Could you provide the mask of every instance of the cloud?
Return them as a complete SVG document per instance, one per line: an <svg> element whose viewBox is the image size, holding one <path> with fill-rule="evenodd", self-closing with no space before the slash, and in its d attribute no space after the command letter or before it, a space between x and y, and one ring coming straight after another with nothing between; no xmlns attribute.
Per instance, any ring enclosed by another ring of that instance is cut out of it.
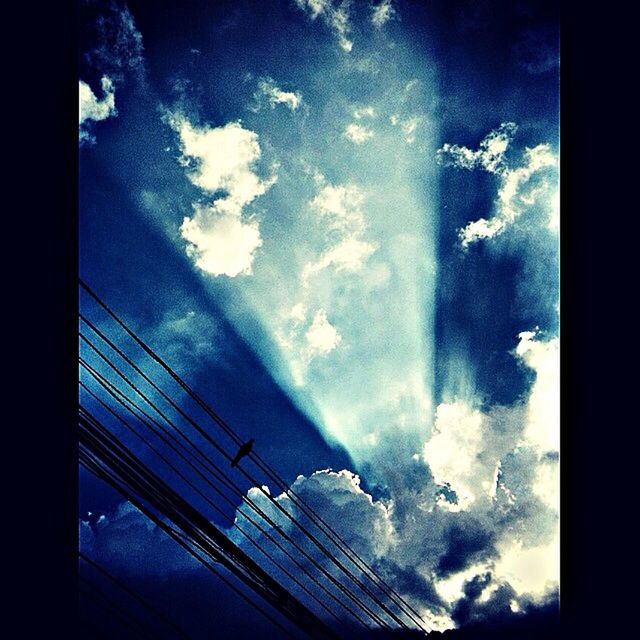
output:
<svg viewBox="0 0 640 640"><path fill-rule="evenodd" d="M327 318L327 314L324 309L320 309L315 314L311 325L304 335L309 349L309 356L312 357L319 355L326 355L335 349L342 339L335 327L331 325Z"/></svg>
<svg viewBox="0 0 640 640"><path fill-rule="evenodd" d="M129 575L164 576L173 573L194 573L200 569L199 563L133 505L127 501L119 505L113 512L102 516L94 523L90 520L79 519L79 549L99 564Z"/></svg>
<svg viewBox="0 0 640 640"><path fill-rule="evenodd" d="M317 174L316 181L320 188L317 194L310 202L310 207L322 218L327 220L330 228L343 231L360 231L364 225L364 217L362 211L362 205L364 201L364 195L360 188L351 183L335 186L326 182L323 176Z"/></svg>
<svg viewBox="0 0 640 640"><path fill-rule="evenodd" d="M213 208L194 205L195 214L192 218L185 217L180 229L182 236L188 243L187 252L197 267L214 276L224 275L234 277L241 274L249 276L252 272L252 266L256 250L263 244L257 222L243 223L241 219L234 215L220 214Z"/></svg>
<svg viewBox="0 0 640 640"><path fill-rule="evenodd" d="M348 2L343 2L339 3L334 0L295 0L296 5L307 14L312 21L314 21L319 18L331 29L338 41L339 45L344 51L348 52L352 51L353 43L348 37L351 30L350 19L348 8L349 6Z"/></svg>
<svg viewBox="0 0 640 640"><path fill-rule="evenodd" d="M538 335L536 331L526 331L519 334L519 342L516 348L515 353L526 366L534 371L536 375L535 381L531 390L528 403L528 417L524 436L526 443L534 447L540 455L559 451L560 439L560 425L559 416L560 398L559 394L560 384L559 339L555 338L545 341L537 339Z"/></svg>
<svg viewBox="0 0 640 640"><path fill-rule="evenodd" d="M465 622L490 619L503 612L523 611L533 603L542 603L556 591L559 579L558 532L557 474L558 457L539 445L531 430L540 428L538 394L556 379L557 367L551 363L556 343L531 332L524 332L512 354L536 375L528 395L513 405L482 408L460 401L439 405L433 434L426 441L422 460L413 456L409 445L382 432L374 436L381 450L377 473L368 475L370 481L386 475L386 490L378 500L361 490L357 476L349 472L318 471L308 478L300 476L292 487L372 565L389 584L412 602L431 624L442 630ZM298 513L284 494L276 498L292 514ZM274 512L274 520L288 532L293 528ZM253 489L249 494L272 510L266 499ZM313 552L308 542L301 538L299 544ZM240 522L243 508L237 513Z"/></svg>
<svg viewBox="0 0 640 640"><path fill-rule="evenodd" d="M349 471L322 470L296 479L291 488L396 591L411 603L431 626L439 630L524 610L536 603L543 604L557 592L559 569L558 544L558 504L547 499L556 492L557 475L549 474L541 482L539 470L557 468L558 456L537 444L538 438L532 430L540 428L538 394L556 379L557 365L552 364L557 343L532 332L523 332L512 354L536 375L527 397L514 405L483 408L457 401L438 406L435 429L424 445L424 459L416 459L409 444L395 434L381 433L380 471L370 477L388 476L377 499L361 487L359 476ZM143 527L136 516L127 521L118 516L98 526L97 545L87 525L82 525L82 534L106 562L129 562L141 572L147 571L145 551L151 543L164 550L149 524ZM276 507L258 488L251 488L247 496L273 520L279 531L286 533L330 573L338 578L338 570ZM323 309L318 309L304 332L307 347L321 354L330 353L341 339ZM246 504L236 511L236 522L264 549L303 580L303 572L246 520ZM295 518L306 521L285 492L272 499ZM266 560L233 528L227 534L260 563ZM168 547L162 565L181 572L185 558L170 559ZM303 306L291 309L292 320L304 324L308 314ZM301 553L295 553L303 567L311 564Z"/></svg>
<svg viewBox="0 0 640 640"><path fill-rule="evenodd" d="M350 123L346 128L344 134L347 138L356 144L361 144L374 136L374 132L370 129L362 125L355 123Z"/></svg>
<svg viewBox="0 0 640 640"><path fill-rule="evenodd" d="M220 127L196 127L183 117L174 115L169 117L169 122L179 135L182 154L180 161L186 170L189 180L207 194L214 197L211 205L193 203L194 216L185 218L180 228L181 235L187 242L187 252L197 267L214 276L225 275L229 277L251 274L256 250L263 244L258 224L254 219L243 220L244 209L258 197L264 194L276 180L275 174L264 180L255 172L255 165L262 155L257 134L245 128L238 122L230 122Z"/></svg>
<svg viewBox="0 0 640 640"><path fill-rule="evenodd" d="M380 28L390 21L397 13L395 8L392 4L391 0L383 0L378 4L373 6L372 9L371 22L376 28Z"/></svg>
<svg viewBox="0 0 640 640"><path fill-rule="evenodd" d="M195 127L186 118L175 116L170 119L172 125L179 135L183 155L181 160L192 183L211 194L223 191L225 195L214 198L213 207L217 213L240 216L243 208L259 196L265 193L275 180L273 177L267 180L262 179L255 173L254 166L261 156L258 134L245 128L238 122L230 122L220 127Z"/></svg>
<svg viewBox="0 0 640 640"><path fill-rule="evenodd" d="M467 169L481 168L491 173L503 173L506 169L504 156L517 130L517 126L509 121L500 125L498 129L492 131L481 141L478 149L474 151L466 147L453 144L445 143L442 148L437 151L437 159L446 166L452 166Z"/></svg>
<svg viewBox="0 0 640 640"><path fill-rule="evenodd" d="M273 110L280 103L292 111L296 111L302 104L302 97L300 93L296 91L284 91L278 87L271 78L261 78L258 83L258 89L254 95L258 106L252 110L258 111L261 98L265 97Z"/></svg>
<svg viewBox="0 0 640 640"><path fill-rule="evenodd" d="M437 158L442 164L470 170L478 168L498 176L499 184L494 215L490 219L483 218L470 222L458 232L463 249L481 239L489 239L498 235L534 206L539 205L545 210L549 228L555 228L558 223L557 159L549 144L540 144L532 148L525 148L522 157L522 164L511 169L507 164L505 155L517 129L514 123L503 123L499 128L489 133L481 142L478 149L474 151L466 147L445 143L437 153Z"/></svg>
<svg viewBox="0 0 640 640"><path fill-rule="evenodd" d="M369 242L352 237L347 237L335 245L323 252L316 261L307 263L304 267L302 274L302 281L306 285L312 276L332 266L337 273L344 272L357 272L361 270L365 262L376 251L376 246Z"/></svg>
<svg viewBox="0 0 640 640"><path fill-rule="evenodd" d="M115 89L112 81L108 76L103 76L101 80L101 86L103 94L102 99L98 99L89 85L81 80L79 82L79 138L81 143L95 143L95 137L91 134L89 129L90 125L89 122L98 122L117 115L117 111L115 105Z"/></svg>
<svg viewBox="0 0 640 640"><path fill-rule="evenodd" d="M316 174L316 181L319 186L318 194L310 201L310 209L326 224L335 241L321 253L317 260L306 263L303 268L301 278L305 287L309 282L310 277L329 267L334 267L336 272L356 272L362 269L365 262L376 250L376 245L363 239L362 236L365 230L364 215L362 209L364 193L355 184L333 185L326 182L323 176Z"/></svg>

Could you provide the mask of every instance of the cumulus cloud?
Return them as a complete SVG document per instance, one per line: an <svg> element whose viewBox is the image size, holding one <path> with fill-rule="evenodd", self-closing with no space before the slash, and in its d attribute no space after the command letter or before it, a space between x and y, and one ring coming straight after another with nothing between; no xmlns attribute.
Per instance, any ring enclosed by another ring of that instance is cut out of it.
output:
<svg viewBox="0 0 640 640"><path fill-rule="evenodd" d="M334 34L340 46L344 51L348 52L352 51L353 43L348 37L351 30L349 10L349 6L348 2L338 2L335 0L295 0L296 5L307 14L310 19L314 21L319 18L329 27Z"/></svg>
<svg viewBox="0 0 640 640"><path fill-rule="evenodd" d="M262 244L259 228L255 221L245 222L235 215L221 214L214 208L194 205L195 215L190 218L185 218L180 228L181 235L187 242L187 253L193 260L197 267L214 276L225 275L231 277L251 274L255 252Z"/></svg>
<svg viewBox="0 0 640 640"><path fill-rule="evenodd" d="M355 123L349 123L346 128L344 134L348 139L356 144L361 144L374 136L374 132L370 129L362 125Z"/></svg>
<svg viewBox="0 0 640 640"><path fill-rule="evenodd" d="M380 3L372 7L371 22L376 28L380 28L390 21L396 14L396 10L391 1L392 0L382 0Z"/></svg>
<svg viewBox="0 0 640 640"><path fill-rule="evenodd" d="M558 210L557 167L557 158L548 144L540 144L532 148L525 148L520 165L512 168L506 163L506 153L517 130L515 123L503 123L499 128L489 133L481 142L478 149L474 151L466 147L447 143L437 152L437 158L442 164L470 170L480 169L498 176L499 185L494 214L491 218L480 218L469 223L458 232L462 247L466 248L478 240L491 238L501 233L534 205L540 205L546 209L549 228L557 226Z"/></svg>
<svg viewBox="0 0 640 640"><path fill-rule="evenodd" d="M254 96L258 105L254 110L258 110L261 100L265 97L272 109L281 104L285 106L292 111L296 111L302 104L302 97L300 93L296 91L285 91L279 88L271 78L261 78L258 83L258 89Z"/></svg>
<svg viewBox="0 0 640 640"><path fill-rule="evenodd" d="M185 218L180 229L182 236L187 242L187 253L200 269L215 276L224 275L232 277L242 274L251 274L255 252L262 244L258 223L254 219L244 220L243 212L246 207L270 188L276 179L275 175L263 180L256 172L255 165L262 155L257 134L245 128L238 122L230 122L220 127L195 127L183 116L170 116L169 122L179 135L182 154L180 161L186 169L189 180L207 194L214 197L211 205L193 204L194 216Z"/></svg>
<svg viewBox="0 0 640 640"><path fill-rule="evenodd" d="M243 208L265 192L274 183L274 178L262 180L255 171L255 164L260 159L261 151L257 133L244 128L239 122L230 122L220 127L195 127L185 118L177 116L170 120L179 135L182 153L182 162L192 183L210 194L224 191L224 195L214 199L213 208L220 213L230 215L240 215Z"/></svg>
<svg viewBox="0 0 640 640"><path fill-rule="evenodd" d="M88 84L81 80L79 82L79 138L81 143L95 143L95 138L90 131L90 122L98 122L117 115L115 104L115 89L112 81L108 76L103 76L101 80L101 86L103 94L102 98L98 99Z"/></svg>

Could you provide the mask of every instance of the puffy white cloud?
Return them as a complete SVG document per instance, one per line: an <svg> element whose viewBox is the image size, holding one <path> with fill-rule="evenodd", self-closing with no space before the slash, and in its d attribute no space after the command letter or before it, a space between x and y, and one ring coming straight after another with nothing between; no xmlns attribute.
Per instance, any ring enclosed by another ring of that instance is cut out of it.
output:
<svg viewBox="0 0 640 640"><path fill-rule="evenodd" d="M182 162L188 171L187 175L194 184L204 190L213 194L223 191L225 195L214 199L213 207L220 213L231 215L240 215L243 207L250 203L257 197L265 193L275 180L274 176L266 180L261 179L254 170L255 165L261 156L258 134L245 128L238 122L230 122L220 127L195 127L186 118L179 116L172 116L170 122L179 135L182 153Z"/></svg>
<svg viewBox="0 0 640 640"><path fill-rule="evenodd" d="M501 458L514 448L524 425L522 407L495 407L489 412L483 412L462 402L441 403L437 408L433 434L424 446L424 459L430 468L436 483L448 486L457 493L456 509L467 509L474 501L484 497L491 499L495 497L498 483Z"/></svg>
<svg viewBox="0 0 640 640"><path fill-rule="evenodd" d="M239 122L232 122L220 127L196 127L183 117L174 115L169 118L170 125L179 133L182 156L181 161L192 183L214 197L212 204L207 206L194 202L194 216L185 218L180 228L181 235L187 242L187 252L197 267L214 276L224 275L229 277L251 274L255 252L262 244L258 223L254 220L243 221L243 209L258 197L266 192L276 180L275 175L263 180L255 171L255 165L261 156L257 133L244 128Z"/></svg>
<svg viewBox="0 0 640 640"><path fill-rule="evenodd" d="M380 28L392 19L396 14L396 10L391 1L392 0L383 0L378 4L373 6L371 18L372 23L376 28Z"/></svg>
<svg viewBox="0 0 640 640"><path fill-rule="evenodd" d="M346 128L344 134L348 139L356 144L361 144L374 136L374 132L370 129L362 125L355 123L349 123Z"/></svg>
<svg viewBox="0 0 640 640"><path fill-rule="evenodd" d="M560 562L559 534L556 534L550 543L536 546L525 546L519 541L514 541L499 548L500 555L494 566L494 574L510 584L518 594L526 594L535 598L541 598L558 586Z"/></svg>
<svg viewBox="0 0 640 640"><path fill-rule="evenodd" d="M101 86L103 94L102 99L98 99L88 84L81 80L79 82L79 137L81 142L90 143L95 142L95 138L92 136L87 127L87 123L91 121L95 122L104 120L117 114L115 103L115 89L112 81L108 76L103 76L101 80Z"/></svg>
<svg viewBox="0 0 640 640"><path fill-rule="evenodd" d="M326 311L323 309L319 309L314 316L312 324L306 332L305 337L308 347L309 356L312 357L319 355L326 355L335 349L341 341L341 337L334 326L328 320Z"/></svg>
<svg viewBox="0 0 640 640"><path fill-rule="evenodd" d="M283 104L292 111L296 111L302 103L302 97L300 93L296 91L285 91L279 88L271 78L261 78L258 83L258 90L254 96L258 102L262 96L266 97L269 104L272 108L279 104Z"/></svg>
<svg viewBox="0 0 640 640"><path fill-rule="evenodd" d="M307 14L312 21L314 21L319 18L332 30L337 39L340 46L344 51L348 52L352 51L353 43L348 37L351 30L350 19L347 2L338 2L334 0L295 0L296 5Z"/></svg>
<svg viewBox="0 0 640 640"><path fill-rule="evenodd" d="M242 274L247 275L251 274L255 252L262 244L258 223L252 221L245 223L236 215L220 214L213 208L194 205L195 215L190 218L185 218L180 228L181 235L187 242L187 252L197 267L214 276L224 275L232 277Z"/></svg>
<svg viewBox="0 0 640 640"><path fill-rule="evenodd" d="M526 211L538 204L547 211L549 229L557 226L559 215L559 200L557 185L557 158L548 144L540 144L532 148L525 148L522 159L522 163L514 168L508 166L505 155L517 130L515 123L503 123L499 128L489 133L481 142L478 149L474 151L466 147L447 143L437 152L437 159L445 165L472 170L478 168L499 176L499 185L494 214L490 219L483 218L470 222L458 232L463 249L481 239L491 238L503 232L505 228L512 224Z"/></svg>

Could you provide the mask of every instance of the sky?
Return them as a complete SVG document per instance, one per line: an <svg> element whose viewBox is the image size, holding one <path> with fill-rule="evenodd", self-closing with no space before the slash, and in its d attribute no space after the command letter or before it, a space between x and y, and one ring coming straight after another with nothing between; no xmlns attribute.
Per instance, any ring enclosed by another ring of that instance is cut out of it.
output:
<svg viewBox="0 0 640 640"><path fill-rule="evenodd" d="M176 3L90 0L79 4L79 143L80 275L245 438L254 437L256 450L440 631L557 605L559 574L559 59L557 6L544 2L353 0L286 0ZM210 598L226 603L215 623L242 636L259 627L261 638L273 633L219 583L209 577L119 495L81 469L79 505L81 549L167 607L199 638L212 625ZM85 297L80 310L106 331L108 324ZM229 517L247 523L239 499ZM242 487L258 502L266 497L246 482ZM230 528L229 535L250 554L255 551ZM99 366L84 344L82 355Z"/></svg>

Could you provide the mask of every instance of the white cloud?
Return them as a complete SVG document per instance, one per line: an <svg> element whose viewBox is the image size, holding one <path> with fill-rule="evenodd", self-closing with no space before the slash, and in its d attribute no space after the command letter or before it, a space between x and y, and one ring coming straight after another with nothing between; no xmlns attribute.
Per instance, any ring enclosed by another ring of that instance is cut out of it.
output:
<svg viewBox="0 0 640 640"><path fill-rule="evenodd" d="M424 460L429 466L437 484L450 486L458 495L458 507L465 509L481 496L492 498L496 496L497 474L505 455L520 447L527 447L534 455L533 490L544 502L557 509L557 454L559 449L559 342L557 338L546 341L536 340L536 332L521 332L514 354L523 364L534 372L536 376L525 403L518 403L509 407L495 406L483 412L466 402L458 401L440 404L437 408L433 432L424 449Z"/></svg>
<svg viewBox="0 0 640 640"><path fill-rule="evenodd" d="M482 498L493 499L496 494L501 458L514 448L524 425L523 412L520 407L508 408L495 406L490 412L483 412L461 401L450 403L443 403L438 406L432 435L424 447L424 460L429 466L437 484L448 486L457 493L458 502L455 509L468 509L473 502Z"/></svg>
<svg viewBox="0 0 640 640"><path fill-rule="evenodd" d="M339 3L333 0L295 0L296 5L306 13L312 21L320 18L333 32L337 39L340 46L344 51L348 52L352 51L353 43L348 37L351 30L350 19L347 2L343 2Z"/></svg>
<svg viewBox="0 0 640 640"><path fill-rule="evenodd" d="M103 99L98 99L88 84L81 80L79 82L79 136L81 142L95 142L95 138L90 133L87 128L88 121L101 121L113 116L117 115L115 104L115 89L113 83L109 77L103 76L101 80L101 86L103 94Z"/></svg>
<svg viewBox="0 0 640 640"><path fill-rule="evenodd" d="M505 545L500 548L500 556L495 564L494 573L513 587L518 593L540 598L558 586L560 565L559 535L556 535L550 543L531 547L524 547L521 542L516 541Z"/></svg>
<svg viewBox="0 0 640 640"><path fill-rule="evenodd" d="M341 337L334 326L328 320L326 310L320 309L315 314L311 325L305 334L309 357L322 356L326 355L335 349L341 341Z"/></svg>
<svg viewBox="0 0 640 640"><path fill-rule="evenodd" d="M262 155L256 132L245 129L239 122L231 122L221 127L195 127L182 116L171 116L168 121L179 134L182 153L181 161L192 183L215 197L211 205L194 204L194 216L185 218L180 228L181 235L187 242L187 252L197 267L214 276L224 275L229 277L251 274L255 252L263 244L258 224L255 220L243 221L243 212L246 206L269 189L277 178L262 179L255 171L255 165Z"/></svg>
<svg viewBox="0 0 640 640"><path fill-rule="evenodd" d="M255 95L255 99L259 100L261 96L265 96L272 108L279 104L283 104L292 111L296 111L302 103L302 98L300 93L296 91L284 91L277 86L271 78L263 78L258 83L258 91Z"/></svg>
<svg viewBox="0 0 640 640"><path fill-rule="evenodd" d="M258 134L245 128L238 122L230 122L220 127L196 127L180 115L170 118L170 122L180 137L183 164L188 170L187 176L198 187L213 194L222 190L226 195L214 199L213 207L217 212L230 215L240 215L244 206L250 203L257 197L265 193L275 180L274 176L265 181L256 174L254 168L261 155Z"/></svg>
<svg viewBox="0 0 640 640"><path fill-rule="evenodd" d="M552 229L556 227L559 219L559 204L557 184L557 158L548 144L540 144L532 148L525 148L521 165L511 169L506 162L505 155L517 129L514 123L503 123L499 128L491 132L481 141L478 150L474 151L466 147L445 143L437 153L438 160L445 165L472 170L478 168L497 175L499 179L499 185L494 214L490 219L482 218L469 223L458 232L463 249L481 239L488 239L500 234L526 211L536 205L541 205L545 210L549 219L548 227Z"/></svg>
<svg viewBox="0 0 640 640"><path fill-rule="evenodd" d="M362 125L355 123L350 123L346 128L344 134L347 138L356 144L361 144L374 136L374 132L370 129Z"/></svg>
<svg viewBox="0 0 640 640"><path fill-rule="evenodd" d="M490 132L480 143L478 150L473 151L466 147L453 144L445 143L442 148L437 151L437 159L447 166L452 166L467 169L481 168L492 173L502 173L505 169L504 155L517 130L517 126L513 122L502 123L499 128Z"/></svg>
<svg viewBox="0 0 640 640"><path fill-rule="evenodd" d="M234 277L241 274L249 276L252 272L252 266L256 251L262 244L258 223L253 221L245 223L237 216L218 213L215 209L194 204L195 214L192 218L185 217L180 229L181 235L187 242L187 254L193 259L196 266L211 275Z"/></svg>
<svg viewBox="0 0 640 640"><path fill-rule="evenodd" d="M536 378L530 393L528 404L528 419L524 435L526 443L534 447L541 454L559 451L560 437L560 397L559 393L560 380L559 340L555 338L545 342L536 339L536 332L527 331L519 334L519 342L516 348L516 354L526 366L536 372Z"/></svg>
<svg viewBox="0 0 640 640"><path fill-rule="evenodd" d="M379 4L372 7L372 14L371 19L372 23L376 28L380 28L392 19L396 14L396 10L392 4L391 0L382 0Z"/></svg>

